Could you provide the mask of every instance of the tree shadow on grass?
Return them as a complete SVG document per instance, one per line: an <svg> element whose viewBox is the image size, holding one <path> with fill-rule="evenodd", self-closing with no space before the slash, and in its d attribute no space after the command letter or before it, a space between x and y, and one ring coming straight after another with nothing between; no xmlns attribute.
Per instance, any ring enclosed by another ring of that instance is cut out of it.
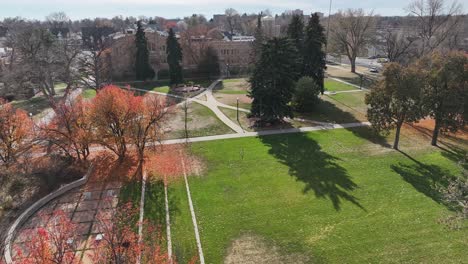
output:
<svg viewBox="0 0 468 264"><path fill-rule="evenodd" d="M163 181L154 181L148 180L146 184L144 211L144 219L149 221L152 225L165 231L166 229L166 213L165 208L164 185ZM132 202L133 206L139 208L141 200L141 192L142 186L140 181L133 181L123 186L119 196L119 204L124 204L128 202ZM178 201L176 197L171 193L169 188L168 193L168 199L171 218L181 212L177 206ZM175 219L171 219L172 223Z"/></svg>
<svg viewBox="0 0 468 264"><path fill-rule="evenodd" d="M403 179L414 187L418 191L440 204L444 204L439 190L448 185L450 179L455 178L450 171L433 164L425 164L415 159L404 152L400 151L399 152L415 163L413 164L406 164L401 162L396 165L391 165L392 170L400 175Z"/></svg>
<svg viewBox="0 0 468 264"><path fill-rule="evenodd" d="M336 104L341 104L344 108L348 108L353 111L357 114L359 112L352 107L332 98L336 103L335 104L326 100L320 100L320 102L314 110L310 113L303 114L299 114L299 117L307 119L311 119L316 121L340 124L353 123L359 123L364 121L359 119L351 112L345 111L339 108ZM355 135L361 138L368 140L373 143L379 145L383 147L390 147L391 145L387 142L386 138L372 130L372 128L368 126L364 126L360 127L344 128L351 132ZM365 115L365 113L359 113L361 114Z"/></svg>
<svg viewBox="0 0 468 264"><path fill-rule="evenodd" d="M350 202L362 209L365 210L363 206L359 203L357 198L350 193L359 187L353 182L350 176L345 169L337 163L340 159L322 151L318 143L303 133L294 134L279 136L264 136L260 138L263 143L270 148L269 153L277 159L283 164L289 167L289 174L305 184L303 193L313 192L317 198L325 199L329 199L332 203L335 210L340 211L343 200Z"/></svg>
<svg viewBox="0 0 468 264"><path fill-rule="evenodd" d="M166 228L166 221L165 219L166 215L165 208L164 185L163 181L148 181L146 186L145 199L145 219L147 219L153 224L157 226L162 228Z"/></svg>

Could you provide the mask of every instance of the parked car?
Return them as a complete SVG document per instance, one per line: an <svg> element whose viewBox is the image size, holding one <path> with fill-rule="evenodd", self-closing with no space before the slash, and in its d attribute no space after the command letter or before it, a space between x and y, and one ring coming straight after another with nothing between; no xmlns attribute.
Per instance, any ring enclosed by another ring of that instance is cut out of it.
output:
<svg viewBox="0 0 468 264"><path fill-rule="evenodd" d="M378 57L374 55L375 56L369 56L368 59L376 59Z"/></svg>
<svg viewBox="0 0 468 264"><path fill-rule="evenodd" d="M386 58L380 58L376 61L379 63L388 63L388 59Z"/></svg>
<svg viewBox="0 0 468 264"><path fill-rule="evenodd" d="M379 71L376 67L372 67L368 70L372 73L378 73Z"/></svg>

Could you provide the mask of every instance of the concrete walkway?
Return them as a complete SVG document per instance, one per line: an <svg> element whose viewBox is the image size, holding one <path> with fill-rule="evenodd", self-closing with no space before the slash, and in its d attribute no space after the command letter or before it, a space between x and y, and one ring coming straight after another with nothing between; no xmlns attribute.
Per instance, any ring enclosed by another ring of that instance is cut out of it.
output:
<svg viewBox="0 0 468 264"><path fill-rule="evenodd" d="M220 135L200 137L185 139L181 139L165 140L160 143L166 145L177 144L181 144L189 142L199 142L221 140L238 138L253 137L272 135L281 134L287 134L309 132L314 131L327 130L352 128L357 127L370 126L369 122L359 122L355 123L335 124L322 123L322 125L311 127L294 128L282 129L269 130L254 132L250 132L231 134Z"/></svg>
<svg viewBox="0 0 468 264"><path fill-rule="evenodd" d="M183 97L175 95L167 94L135 88L130 89L140 91L162 95L185 100L177 105L183 105L186 99L189 102L195 102L204 106L210 109L216 116L220 120L236 133L244 133L245 131L238 124L234 122L225 115L218 107L232 108L218 102L213 96L212 91L222 80L223 79L218 79L211 84L206 90L206 91L200 94L193 98L189 98L187 99ZM207 100L206 101L198 99L206 95ZM247 109L243 109L245 113L245 111L249 112Z"/></svg>

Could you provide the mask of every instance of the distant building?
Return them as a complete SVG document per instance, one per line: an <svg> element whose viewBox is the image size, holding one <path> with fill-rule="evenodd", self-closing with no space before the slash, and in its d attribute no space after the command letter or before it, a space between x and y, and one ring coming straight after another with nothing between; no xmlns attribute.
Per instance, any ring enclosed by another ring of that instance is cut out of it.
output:
<svg viewBox="0 0 468 264"><path fill-rule="evenodd" d="M215 35L215 31L206 36L194 37L190 40L192 44L191 52L198 56L189 56L187 52L182 51L184 55L182 65L184 69L196 69L197 65L196 61L193 57L199 57L199 51L204 47L210 46L218 52L220 66L222 71L247 68L250 60L251 48L251 42L255 39L250 36L234 36L232 41L221 38L212 38L211 35ZM107 60L110 65L112 78L117 80L124 79L133 78L134 74L134 66L136 49L134 42L135 36L132 32L131 34L114 34L113 40ZM167 32L159 31L154 32L146 31L146 36L148 43L150 65L157 72L168 69L166 50L166 46Z"/></svg>
<svg viewBox="0 0 468 264"><path fill-rule="evenodd" d="M266 36L271 38L274 37L279 37L281 33L281 27L280 25L276 25L276 21L275 17L269 16L265 16L261 18L263 31Z"/></svg>

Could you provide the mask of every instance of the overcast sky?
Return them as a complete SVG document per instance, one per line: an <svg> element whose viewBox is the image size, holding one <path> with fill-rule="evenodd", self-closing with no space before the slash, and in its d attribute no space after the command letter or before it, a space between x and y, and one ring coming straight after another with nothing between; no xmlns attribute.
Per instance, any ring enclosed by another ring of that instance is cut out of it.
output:
<svg viewBox="0 0 468 264"><path fill-rule="evenodd" d="M257 13L268 8L273 13L281 13L286 10L301 9L307 13L318 12L328 13L329 0L208 0L0 0L0 18L19 16L27 18L42 19L51 12L60 11L66 12L68 16L74 19L101 17L112 17L116 15L131 16L159 16L167 18L172 18L188 16L194 13L200 14L204 14L207 18L211 18L213 14L223 13L226 8L231 7L236 9L241 13ZM411 0L333 0L332 13L340 9L353 8L362 8L366 10L374 10L374 13L384 16L403 15L408 14L403 10Z"/></svg>

